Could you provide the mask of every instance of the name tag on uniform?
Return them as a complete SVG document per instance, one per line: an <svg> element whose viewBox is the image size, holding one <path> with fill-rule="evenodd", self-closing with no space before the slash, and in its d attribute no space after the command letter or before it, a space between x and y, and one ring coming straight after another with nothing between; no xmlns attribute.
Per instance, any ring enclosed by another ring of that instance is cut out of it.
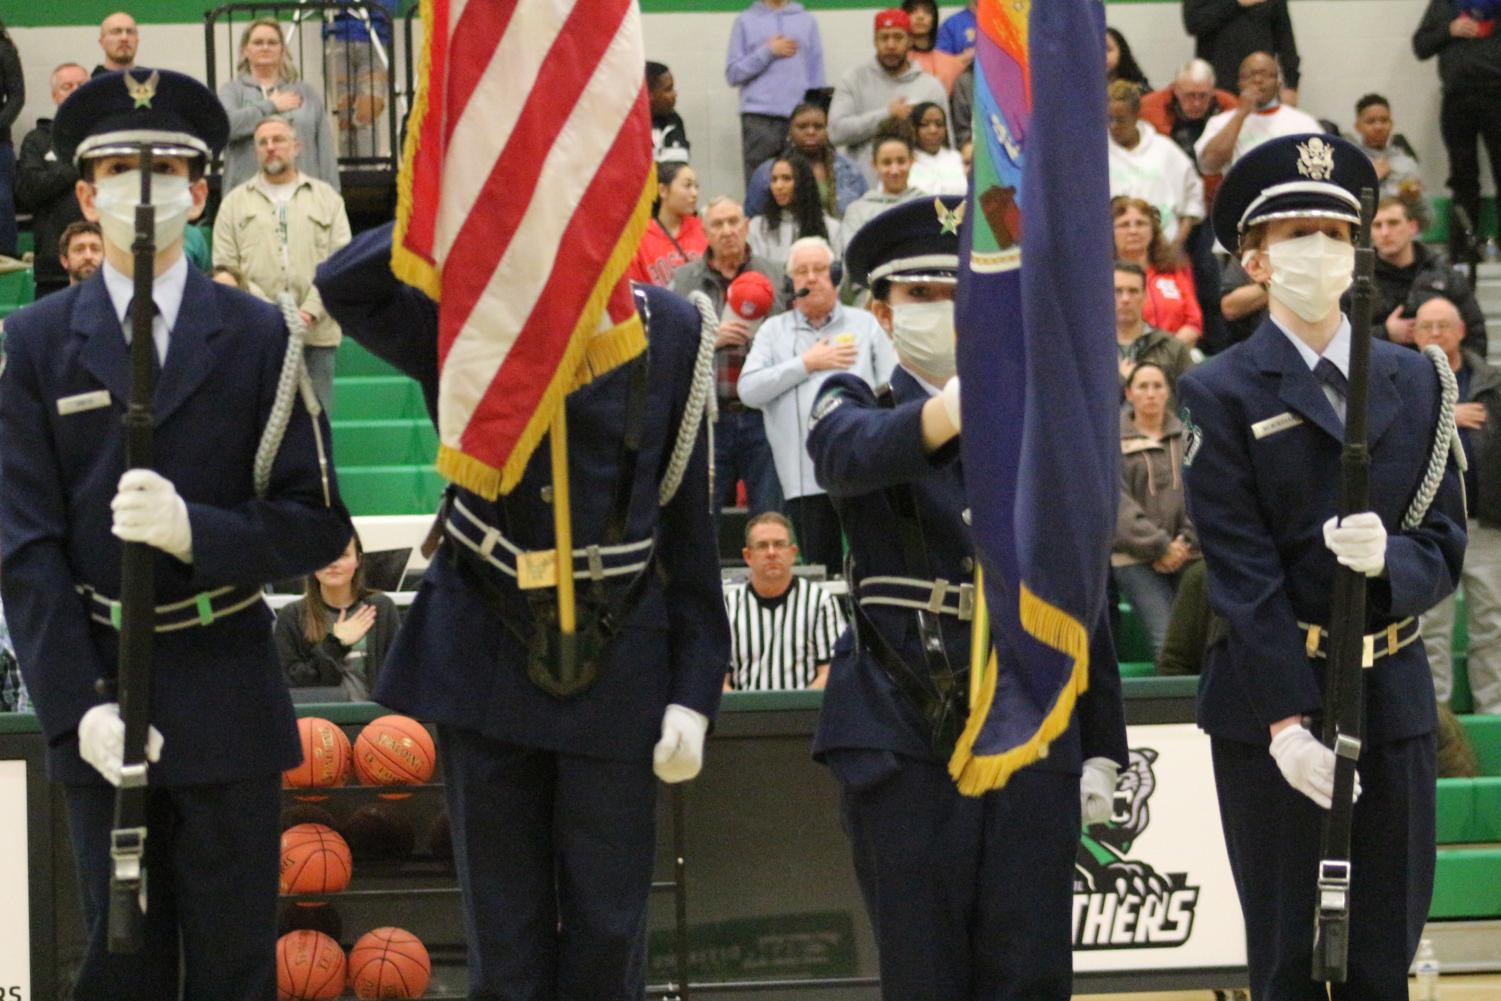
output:
<svg viewBox="0 0 1501 1001"><path fill-rule="evenodd" d="M517 587L522 590L555 587L557 582L557 565L556 550L523 552L517 556Z"/></svg>
<svg viewBox="0 0 1501 1001"><path fill-rule="evenodd" d="M1284 413L1252 424L1252 431L1255 438L1259 440L1303 424L1303 418L1291 412Z"/></svg>
<svg viewBox="0 0 1501 1001"><path fill-rule="evenodd" d="M98 390L57 399L57 409L59 414L64 416L106 407L112 402L108 390Z"/></svg>

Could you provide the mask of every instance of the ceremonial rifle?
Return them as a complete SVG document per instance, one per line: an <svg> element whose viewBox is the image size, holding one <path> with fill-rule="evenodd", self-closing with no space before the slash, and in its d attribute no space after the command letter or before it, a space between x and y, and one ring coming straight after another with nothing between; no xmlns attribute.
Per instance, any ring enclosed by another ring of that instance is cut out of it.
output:
<svg viewBox="0 0 1501 1001"><path fill-rule="evenodd" d="M123 761L111 837L111 875L108 920L108 950L115 954L137 953L143 944L147 889L145 864L147 772L146 756L155 617L154 548L144 542L123 543L116 695L125 729ZM152 148L142 143L139 153L141 193L135 216L133 300L131 306L130 395L124 419L126 469L151 468L153 418L152 405L156 377L153 333L153 287L155 263L154 207L151 203Z"/></svg>
<svg viewBox="0 0 1501 1001"><path fill-rule="evenodd" d="M1323 821L1317 890L1312 975L1315 980L1333 983L1346 982L1349 939L1351 867L1350 848L1356 766L1361 750L1363 718L1363 671L1370 655L1365 646L1366 614L1366 575L1337 564L1332 593L1325 682L1322 741L1335 752L1332 804ZM1361 191L1361 222L1356 243L1354 281L1351 306L1351 338L1339 517L1369 510L1369 455L1367 439L1367 409L1374 261L1369 232L1376 198L1371 188Z"/></svg>

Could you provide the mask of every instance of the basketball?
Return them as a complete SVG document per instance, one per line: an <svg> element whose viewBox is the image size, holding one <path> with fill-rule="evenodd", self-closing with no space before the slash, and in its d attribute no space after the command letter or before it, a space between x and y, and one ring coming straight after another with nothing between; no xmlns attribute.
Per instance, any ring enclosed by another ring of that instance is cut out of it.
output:
<svg viewBox="0 0 1501 1001"><path fill-rule="evenodd" d="M434 772L436 751L434 741L424 726L409 717L394 714L377 718L362 729L354 744L354 767L360 782L367 785L404 785L426 783Z"/></svg>
<svg viewBox="0 0 1501 1001"><path fill-rule="evenodd" d="M280 892L284 894L304 894L335 893L345 889L351 876L352 862L348 845L336 831L322 824L300 824L284 831L281 842Z"/></svg>
<svg viewBox="0 0 1501 1001"><path fill-rule="evenodd" d="M370 931L356 942L350 954L349 980L358 998L418 998L426 992L430 980L431 964L427 950L416 936L402 928L384 927Z"/></svg>
<svg viewBox="0 0 1501 1001"><path fill-rule="evenodd" d="M348 780L351 761L351 744L342 729L328 720L316 717L305 717L298 720L298 728L303 757L301 764L284 772L284 786L288 788L312 788L342 785Z"/></svg>
<svg viewBox="0 0 1501 1001"><path fill-rule="evenodd" d="M278 940L276 949L278 1001L328 1001L341 995L346 979L346 958L337 941L321 932L301 929L285 935Z"/></svg>

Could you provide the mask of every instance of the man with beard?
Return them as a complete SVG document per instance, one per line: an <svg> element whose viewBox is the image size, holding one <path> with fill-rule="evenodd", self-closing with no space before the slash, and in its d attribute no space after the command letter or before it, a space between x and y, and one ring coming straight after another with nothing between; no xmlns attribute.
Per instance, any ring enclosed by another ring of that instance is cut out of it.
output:
<svg viewBox="0 0 1501 1001"><path fill-rule="evenodd" d="M103 262L103 245L101 228L98 223L79 219L67 226L59 240L59 261L68 276L68 285L76 285L93 276Z"/></svg>
<svg viewBox="0 0 1501 1001"><path fill-rule="evenodd" d="M258 124L253 138L259 169L255 177L230 191L224 198L214 227L213 264L232 267L274 301L289 293L307 330L304 348L308 370L319 399L325 410L331 410L334 354L342 335L336 322L327 315L313 281L316 267L351 240L351 229L341 196L327 183L297 170L297 159L301 146L291 122L271 116Z"/></svg>
<svg viewBox="0 0 1501 1001"><path fill-rule="evenodd" d="M139 33L137 23L131 15L125 12L115 12L105 18L101 24L99 42L104 61L95 67L91 76L97 77L105 73L134 68L139 42Z"/></svg>
<svg viewBox="0 0 1501 1001"><path fill-rule="evenodd" d="M1219 174L1252 149L1270 139L1289 135L1321 132L1322 128L1312 116L1282 101L1281 78L1276 58L1266 52L1254 52L1241 62L1238 77L1239 95L1238 104L1233 110L1220 113L1211 118L1195 145L1195 152L1200 171L1206 174Z"/></svg>

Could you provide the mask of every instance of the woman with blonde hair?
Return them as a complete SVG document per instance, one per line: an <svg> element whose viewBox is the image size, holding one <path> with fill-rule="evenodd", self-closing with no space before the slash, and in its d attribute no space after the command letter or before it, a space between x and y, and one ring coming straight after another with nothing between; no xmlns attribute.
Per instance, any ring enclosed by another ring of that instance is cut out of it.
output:
<svg viewBox="0 0 1501 1001"><path fill-rule="evenodd" d="M270 16L251 21L241 36L237 75L223 84L217 93L229 117L230 134L223 158L223 193L255 177L258 170L253 138L257 126L268 117L278 117L290 123L302 145L296 168L302 173L329 183L337 191L340 187L336 147L331 123L319 92L300 78L288 52L280 23Z"/></svg>

